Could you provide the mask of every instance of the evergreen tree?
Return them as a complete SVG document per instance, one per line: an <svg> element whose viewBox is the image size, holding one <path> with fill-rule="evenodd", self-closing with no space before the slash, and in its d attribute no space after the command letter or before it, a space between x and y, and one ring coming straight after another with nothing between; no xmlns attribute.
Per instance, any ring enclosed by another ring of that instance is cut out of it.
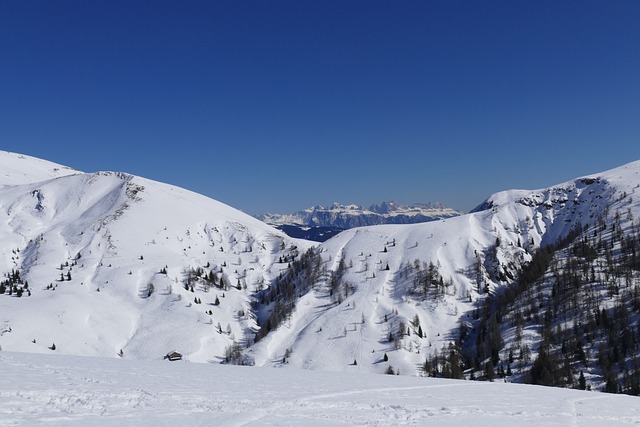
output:
<svg viewBox="0 0 640 427"><path fill-rule="evenodd" d="M578 388L581 390L586 390L586 381L582 370L580 373L578 383Z"/></svg>
<svg viewBox="0 0 640 427"><path fill-rule="evenodd" d="M488 360L485 364L485 376L488 381L493 381L495 377L494 365L492 361L493 360Z"/></svg>

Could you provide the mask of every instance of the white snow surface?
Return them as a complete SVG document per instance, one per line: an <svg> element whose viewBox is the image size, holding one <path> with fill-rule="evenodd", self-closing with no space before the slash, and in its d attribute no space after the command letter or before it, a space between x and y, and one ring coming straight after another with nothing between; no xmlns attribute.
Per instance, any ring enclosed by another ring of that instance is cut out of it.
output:
<svg viewBox="0 0 640 427"><path fill-rule="evenodd" d="M226 347L234 341L242 342L248 332L256 328L255 320L250 315L251 294L260 286L267 286L287 265L274 262L282 255L293 251L296 246L304 251L309 243L288 238L285 234L245 214L219 202L180 188L127 174L110 172L65 174L68 170L61 166L20 155L0 152L0 164L7 184L0 187L0 275L9 275L16 270L28 282L29 296L0 295L0 345L6 350L46 353L55 342L56 352L64 354L116 357L121 350L124 358L161 359L168 351L176 350L192 361L218 360ZM229 290L195 284L189 290L182 285L186 269L199 267L225 277ZM212 305L217 297L221 305ZM149 297L150 284L154 290ZM167 274L160 273L166 266Z"/></svg>
<svg viewBox="0 0 640 427"><path fill-rule="evenodd" d="M44 160L20 154L3 151L0 151L0 185L13 185L39 181L72 174L79 173L76 170Z"/></svg>
<svg viewBox="0 0 640 427"><path fill-rule="evenodd" d="M172 426L177 424L187 426L424 426L465 425L498 427L505 426L623 426L640 424L640 406L636 397L533 386L366 374L358 375L316 372L291 369L255 368L180 362L131 360L0 352L0 426L42 425L53 426Z"/></svg>

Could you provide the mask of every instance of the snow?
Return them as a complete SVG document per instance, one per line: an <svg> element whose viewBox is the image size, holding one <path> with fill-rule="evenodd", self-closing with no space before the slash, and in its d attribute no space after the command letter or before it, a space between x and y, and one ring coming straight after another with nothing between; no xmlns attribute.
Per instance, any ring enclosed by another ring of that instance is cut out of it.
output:
<svg viewBox="0 0 640 427"><path fill-rule="evenodd" d="M60 165L44 160L20 154L3 151L0 154L0 185L13 185L46 180L57 177L78 173L78 172L68 167Z"/></svg>
<svg viewBox="0 0 640 427"><path fill-rule="evenodd" d="M328 269L335 269L340 258L353 265L347 272L344 280L354 285L355 292L344 299L341 304L331 304L321 286L301 299L290 322L253 347L257 364L277 365L287 349L293 350L288 364L296 367L329 371L366 372L383 373L389 365L404 375L420 375L420 366L432 351L448 344L451 339L450 331L454 330L465 313L473 308L466 297L466 289L472 287L468 278L456 272L463 266L472 265L473 250L466 239L466 235L473 235L470 217L462 216L442 221L409 226L391 225L368 227L345 231L321 245L322 254ZM406 284L397 274L402 265L415 259L440 261L444 277L459 275L460 288L440 300L419 301L408 298ZM421 338L414 334L404 339L401 350L395 350L393 342L387 342L388 333L395 332L400 319L408 326L415 314L419 315L425 335ZM487 245L496 239L476 234L473 238ZM390 357L389 364L382 361L385 352ZM384 270L388 263L390 270Z"/></svg>
<svg viewBox="0 0 640 427"><path fill-rule="evenodd" d="M475 267L480 260L480 275L490 291L508 284L497 276L514 272L529 259L536 248L565 234L572 224L593 222L607 210L630 210L640 218L640 199L634 194L640 185L640 161L541 190L513 190L492 195L476 212L428 223L408 225L381 225L347 230L317 247L327 271L307 294L301 295L290 318L255 345L252 341L258 326L250 308L256 291L267 287L288 265L277 261L282 256L311 247L312 243L289 238L278 230L224 204L180 188L123 173L107 172L87 174L45 161L11 153L0 154L0 275L17 271L29 282L30 296L0 295L0 345L4 351L114 358L106 366L135 359L158 360L174 349L184 355L185 361L201 363L202 369L215 369L208 364L220 362L226 348L235 341L251 347L244 352L260 367L279 367L277 375L301 375L299 368L326 372L309 376L317 382L328 372L365 375L366 381L349 375L349 383L387 381L367 374L382 374L390 366L403 377L419 377L425 358L455 340L458 325L466 321L487 292L478 288ZM402 276L403 268L415 261L437 265L443 278L450 284L443 295L421 299L407 293L412 279ZM201 284L184 289L185 270L198 267L224 274L229 289L208 288ZM328 294L329 272L335 271L341 259L348 265L342 282L352 285L349 294L337 301ZM417 314L423 333L421 338L414 327L396 345L386 339L402 320L407 327ZM358 391L355 396L371 399L376 395ZM417 406L440 415L438 407ZM420 378L393 379L401 381L431 381ZM632 202L621 197L626 193L637 197ZM312 380L300 377L301 385ZM148 295L149 283L156 290ZM273 372L255 368L252 372Z"/></svg>
<svg viewBox="0 0 640 427"><path fill-rule="evenodd" d="M640 162L634 162L610 171L583 177L545 189L533 190L511 190L494 194L483 204L483 208L472 213L429 223L405 225L380 225L347 230L318 246L327 270L336 270L340 258L353 267L347 269L343 281L353 285L354 292L338 303L329 298L326 280L315 285L315 290L301 298L291 319L251 349L258 365L281 366L285 352L291 354L283 366L336 372L383 373L390 366L403 375L422 375L421 366L429 355L448 346L457 336L457 329L462 322L469 321L478 301L486 297L486 291L478 289L475 268L476 260L480 259L482 279L491 291L509 284L496 278L499 274L511 274L515 277L519 268L530 259L535 249L564 235L576 224L592 224L607 211L633 212L634 217L640 217L640 200L635 193L640 186ZM451 283L444 295L438 297L418 298L407 293L411 280L399 274L403 267L415 261L438 264L442 276ZM399 349L386 338L402 320L407 327L416 314L419 318L424 337L419 337L412 326L410 335L402 338ZM625 193L636 198L622 198ZM383 362L385 352L390 361Z"/></svg>
<svg viewBox="0 0 640 427"><path fill-rule="evenodd" d="M6 350L46 353L54 342L58 353L114 357L122 350L125 358L157 359L174 349L183 353L188 360L203 362L219 360L228 344L249 339L257 326L250 314L251 295L258 286L267 286L286 266L275 261L295 246L304 251L310 243L289 238L283 233L245 214L219 202L180 188L123 173L105 172L87 174L47 162L11 153L0 153L0 166L6 166L4 183L10 183L0 187L0 274L7 275L17 270L28 281L30 296L0 295L0 345ZM214 270L218 278L222 270L229 289L208 288L194 284L193 291L184 288L185 271L190 268L202 268L208 273ZM148 288L151 283L155 291L149 296ZM212 305L217 296L221 305ZM224 332L218 333L218 322ZM166 266L167 274L159 273ZM235 289L239 281L242 289Z"/></svg>
<svg viewBox="0 0 640 427"><path fill-rule="evenodd" d="M640 423L640 408L635 397L500 383L486 383L383 375L326 373L289 369L258 368L162 361L144 361L0 352L0 426L33 425L165 426L176 425L259 426L369 426L410 425L539 426L622 426Z"/></svg>

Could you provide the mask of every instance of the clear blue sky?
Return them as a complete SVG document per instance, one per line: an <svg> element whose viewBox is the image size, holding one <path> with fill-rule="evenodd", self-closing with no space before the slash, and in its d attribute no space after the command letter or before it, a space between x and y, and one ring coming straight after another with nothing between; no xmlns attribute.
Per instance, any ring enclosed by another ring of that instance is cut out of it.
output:
<svg viewBox="0 0 640 427"><path fill-rule="evenodd" d="M248 212L285 212L334 201L367 205L389 199L407 203L437 201L467 211L495 191L513 188L538 188L640 159L640 1L331 1L53 1L5 0L0 3L0 149L41 157L85 171L108 170L124 171L189 188Z"/></svg>

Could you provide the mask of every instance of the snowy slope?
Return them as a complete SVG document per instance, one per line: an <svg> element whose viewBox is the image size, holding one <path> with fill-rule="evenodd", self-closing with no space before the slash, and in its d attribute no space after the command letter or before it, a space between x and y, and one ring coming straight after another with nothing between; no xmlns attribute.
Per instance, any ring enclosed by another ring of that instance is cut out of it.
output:
<svg viewBox="0 0 640 427"><path fill-rule="evenodd" d="M70 168L44 160L20 154L3 151L0 154L0 185L13 185L41 181L48 179L77 173L79 172Z"/></svg>
<svg viewBox="0 0 640 427"><path fill-rule="evenodd" d="M254 347L257 364L292 366L318 370L383 373L390 367L397 373L412 375L421 374L421 365L429 354L447 347L456 337L459 324L471 320L471 313L490 292L509 283L541 244L553 243L577 224L593 224L607 212L631 210L637 218L640 214L640 200L635 193L640 186L640 161L613 170L577 179L545 189L504 191L493 195L470 214L435 222L411 225L388 225L367 227L345 231L319 246L328 272L313 290L302 298L289 322ZM425 294L412 289L420 271L424 273L431 262L442 279L441 286L430 286ZM337 270L341 259L346 266L339 297L330 293L330 272ZM398 333L401 322L409 332ZM411 324L416 316L419 323ZM415 269L415 259L420 268Z"/></svg>
<svg viewBox="0 0 640 427"><path fill-rule="evenodd" d="M377 375L348 375L295 370L265 369L176 362L122 360L0 352L0 426L28 425L77 426L93 425L108 426L134 425L139 426L207 425L228 426L389 426L393 425L424 426L464 425L500 427L505 426L623 426L640 424L640 409L637 398L534 386Z"/></svg>
<svg viewBox="0 0 640 427"><path fill-rule="evenodd" d="M257 326L250 313L250 298L255 289L268 285L284 266L274 263L282 254L296 253L295 247L307 248L307 242L293 240L269 226L226 205L183 189L122 173L68 173L66 168L35 159L1 152L0 165L7 166L2 172L6 185L0 188L0 272L7 278L20 274L22 295L8 291L0 297L0 344L6 350L48 353L55 342L55 353L114 357L121 351L124 358L161 358L170 350L177 350L193 361L219 360L229 343L249 339ZM185 290L188 269L198 269L214 278L217 286L191 275L191 282ZM217 297L221 304L213 305Z"/></svg>

